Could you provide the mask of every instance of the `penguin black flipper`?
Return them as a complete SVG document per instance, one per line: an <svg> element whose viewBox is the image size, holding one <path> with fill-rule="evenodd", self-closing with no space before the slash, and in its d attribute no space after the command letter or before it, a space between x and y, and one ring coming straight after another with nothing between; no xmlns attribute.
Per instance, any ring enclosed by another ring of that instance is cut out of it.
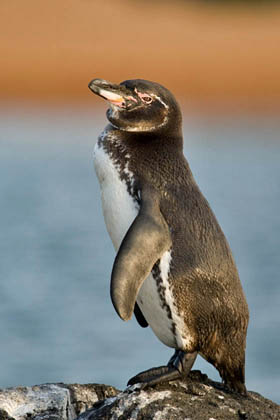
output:
<svg viewBox="0 0 280 420"><path fill-rule="evenodd" d="M128 230L121 244L114 262L111 279L111 299L117 313L123 320L127 320L131 318L134 310L138 293L143 283L150 273L155 263L160 259L164 252L171 248L171 237L168 226L160 210L160 200L158 192L153 188L146 186L141 192L141 201L139 213Z"/></svg>
<svg viewBox="0 0 280 420"><path fill-rule="evenodd" d="M145 328L149 325L140 309L137 303L138 302L135 302L134 313L136 319L141 327Z"/></svg>

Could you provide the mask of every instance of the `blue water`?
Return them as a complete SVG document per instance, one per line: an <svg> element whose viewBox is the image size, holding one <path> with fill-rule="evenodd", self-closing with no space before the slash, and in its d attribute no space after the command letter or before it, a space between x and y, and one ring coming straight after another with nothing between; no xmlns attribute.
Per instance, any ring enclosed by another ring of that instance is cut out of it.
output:
<svg viewBox="0 0 280 420"><path fill-rule="evenodd" d="M125 323L118 318L110 302L109 283L114 251L106 231L102 216L99 189L92 165L92 149L98 134L104 126L105 118L101 111L78 108L51 109L29 108L22 105L0 110L0 358L1 362L0 387L37 384L47 382L89 382L106 383L123 388L128 378L141 370L165 363L173 352L159 342L150 330L140 328L135 320ZM221 118L190 117L184 112L185 152L197 180L218 218L232 247L249 304L251 317L248 335L246 375L248 387L280 403L280 375L279 358L280 336L279 313L280 283L279 279L280 221L280 124L276 118L243 117ZM217 371L200 358L194 365L214 379L219 379Z"/></svg>

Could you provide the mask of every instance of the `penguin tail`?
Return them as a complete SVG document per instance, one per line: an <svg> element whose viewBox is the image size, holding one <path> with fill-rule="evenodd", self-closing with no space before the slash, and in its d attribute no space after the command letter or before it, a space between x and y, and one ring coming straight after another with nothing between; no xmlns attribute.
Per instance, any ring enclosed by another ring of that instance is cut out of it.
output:
<svg viewBox="0 0 280 420"><path fill-rule="evenodd" d="M232 367L230 368L224 365L223 367L219 366L218 368L219 372L226 386L232 391L236 392L241 395L243 396L247 396L247 390L245 384L245 372L244 363L242 363L237 367L230 366Z"/></svg>

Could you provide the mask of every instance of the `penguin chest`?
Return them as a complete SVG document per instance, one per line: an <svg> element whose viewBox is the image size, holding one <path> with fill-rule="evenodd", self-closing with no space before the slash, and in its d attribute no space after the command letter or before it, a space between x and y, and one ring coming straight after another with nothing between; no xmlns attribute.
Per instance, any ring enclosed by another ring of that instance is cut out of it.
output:
<svg viewBox="0 0 280 420"><path fill-rule="evenodd" d="M137 302L143 314L156 336L167 346L184 350L188 348L189 336L184 321L184 317L177 309L171 287L168 280L171 260L171 251L167 251L163 255L158 263L151 273L144 282L140 290L137 298ZM131 225L138 214L139 210L139 205L133 198L129 192L134 181L133 175L128 168L128 162L124 167L122 164L122 173L120 163L112 155L105 150L102 143L96 144L94 152L94 164L96 173L100 184L103 213L107 229L116 250L118 250L125 235Z"/></svg>
<svg viewBox="0 0 280 420"><path fill-rule="evenodd" d="M103 214L107 229L116 250L118 249L127 231L137 215L139 210L139 207L137 203L129 193L128 183L133 181L133 176L129 171L126 165L125 170L125 178L122 178L120 174L120 165L103 147L101 142L101 145L96 144L94 151L94 164L96 173L100 184L102 204Z"/></svg>

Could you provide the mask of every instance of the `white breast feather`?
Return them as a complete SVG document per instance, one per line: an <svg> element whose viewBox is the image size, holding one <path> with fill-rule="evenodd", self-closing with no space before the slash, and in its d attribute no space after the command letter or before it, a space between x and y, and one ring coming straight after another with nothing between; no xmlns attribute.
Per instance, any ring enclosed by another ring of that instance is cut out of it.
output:
<svg viewBox="0 0 280 420"><path fill-rule="evenodd" d="M121 180L119 173L119 167L102 148L96 145L94 153L94 163L96 172L100 183L102 203L103 213L107 229L116 250L118 250L122 240L138 213L138 209L136 204L128 192L126 182ZM126 166L126 174L129 175L129 171Z"/></svg>

